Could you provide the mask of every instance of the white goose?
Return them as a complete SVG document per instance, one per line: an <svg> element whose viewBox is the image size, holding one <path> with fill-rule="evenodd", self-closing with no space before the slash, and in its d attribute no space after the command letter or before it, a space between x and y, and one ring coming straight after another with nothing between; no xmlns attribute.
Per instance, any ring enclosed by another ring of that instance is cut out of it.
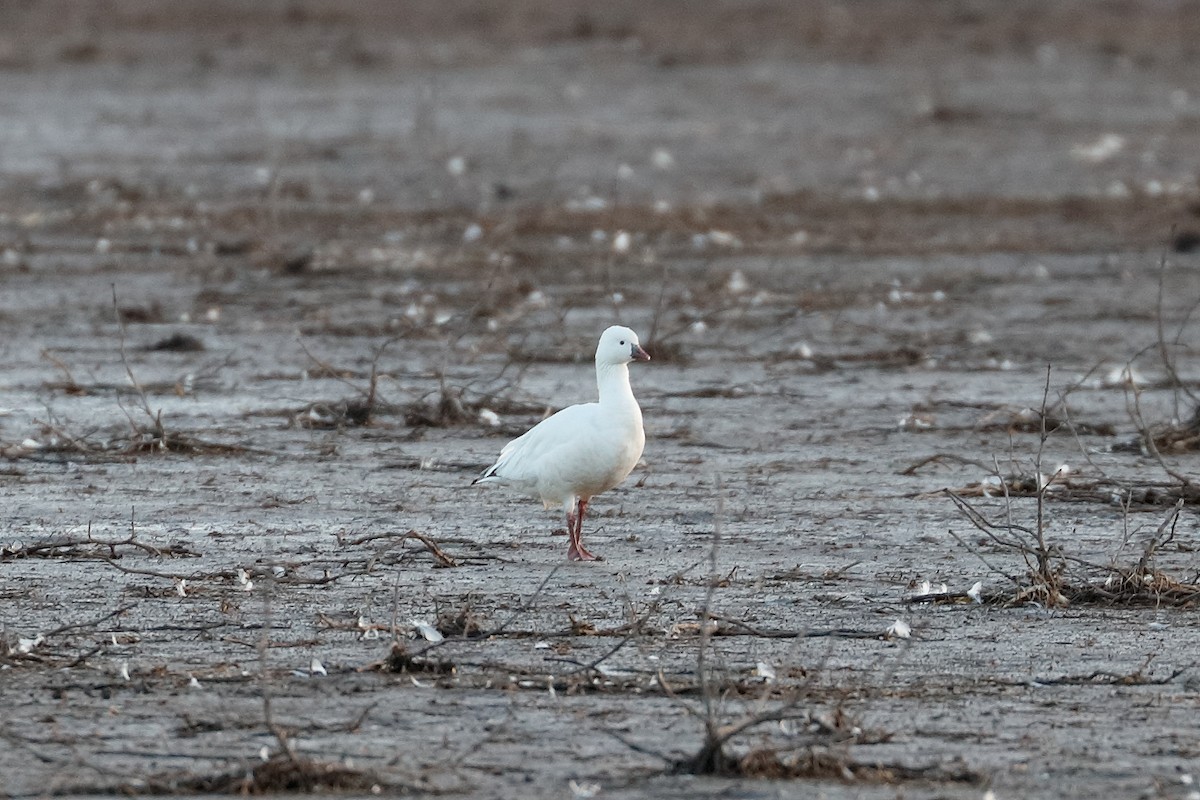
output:
<svg viewBox="0 0 1200 800"><path fill-rule="evenodd" d="M629 327L611 326L601 334L595 356L599 402L569 406L546 419L503 447L498 460L473 482L508 485L540 498L547 509L560 505L566 512L570 542L567 558L573 561L598 559L582 544L582 523L590 498L622 483L640 459L645 441L641 410L630 387L628 365L632 361L647 361L651 358L640 345L637 335Z"/></svg>

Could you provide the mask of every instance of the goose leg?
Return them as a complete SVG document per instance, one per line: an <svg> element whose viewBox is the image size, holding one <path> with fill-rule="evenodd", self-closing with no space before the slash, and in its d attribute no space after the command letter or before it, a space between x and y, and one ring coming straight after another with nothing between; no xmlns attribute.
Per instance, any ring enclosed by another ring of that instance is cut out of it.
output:
<svg viewBox="0 0 1200 800"><path fill-rule="evenodd" d="M567 558L572 561L592 561L601 559L587 550L582 543L582 524L588 502L580 498L574 514L568 513L568 531L570 538L570 544Z"/></svg>

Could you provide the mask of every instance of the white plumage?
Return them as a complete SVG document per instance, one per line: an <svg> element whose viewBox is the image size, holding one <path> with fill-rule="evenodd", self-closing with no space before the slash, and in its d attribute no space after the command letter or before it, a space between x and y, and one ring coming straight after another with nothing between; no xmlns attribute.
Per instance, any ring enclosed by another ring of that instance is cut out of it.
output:
<svg viewBox="0 0 1200 800"><path fill-rule="evenodd" d="M645 440L641 411L630 387L627 365L632 361L650 360L632 329L614 325L603 332L598 343L595 360L599 402L571 406L556 413L505 446L495 464L488 468L474 483L500 483L540 498L548 509L559 505L567 513L570 560L596 560L582 544L582 523L588 502L594 496L617 486L630 473L641 457Z"/></svg>

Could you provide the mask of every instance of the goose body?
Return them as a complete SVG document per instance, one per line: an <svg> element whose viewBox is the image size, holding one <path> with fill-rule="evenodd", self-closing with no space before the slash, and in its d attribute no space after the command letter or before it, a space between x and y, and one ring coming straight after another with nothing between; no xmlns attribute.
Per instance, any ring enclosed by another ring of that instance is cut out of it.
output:
<svg viewBox="0 0 1200 800"><path fill-rule="evenodd" d="M572 560L595 560L582 544L582 522L589 499L622 483L639 461L645 440L641 411L629 384L628 362L650 360L632 329L613 325L601 335L595 356L598 402L569 406L541 422L503 447L497 462L486 470L474 483L499 483L540 498L546 508L559 507L566 511L570 541L568 558Z"/></svg>

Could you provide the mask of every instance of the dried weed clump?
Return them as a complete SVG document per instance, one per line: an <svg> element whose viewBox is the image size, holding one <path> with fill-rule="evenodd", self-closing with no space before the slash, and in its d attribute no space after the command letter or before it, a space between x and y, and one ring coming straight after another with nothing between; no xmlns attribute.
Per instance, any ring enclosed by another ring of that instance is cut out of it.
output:
<svg viewBox="0 0 1200 800"><path fill-rule="evenodd" d="M302 343L301 347L314 366L309 372L309 376L333 378L349 385L360 396L347 400L313 402L290 416L289 424L302 428L322 430L364 426L371 424L375 416L390 409L380 398L378 393L379 373L378 367L380 359L388 347L396 339L392 338L382 343L375 351L366 388L361 387L352 382L348 376L354 373L334 367L316 356Z"/></svg>
<svg viewBox="0 0 1200 800"><path fill-rule="evenodd" d="M385 351L399 337L392 337L376 347L365 386L355 379L356 371L337 367L318 357L301 345L313 365L307 375L334 379L350 387L355 395L347 399L314 401L289 414L288 425L315 430L335 430L373 425L384 417L399 417L411 429L440 428L474 425L510 432L501 421L500 414L543 414L546 408L515 400L498 393L512 388L512 382L504 382L493 392L471 390L469 382L462 385L452 384L441 370L436 375L436 387L415 396L405 402L387 402L380 391L381 380L387 376L380 371L380 361ZM510 360L503 368L502 375L517 362Z"/></svg>
<svg viewBox="0 0 1200 800"><path fill-rule="evenodd" d="M855 783L892 785L915 781L976 785L984 782L984 775L962 764L917 766L877 763L861 763L848 759L844 754L825 747L809 747L798 750L786 750L767 748L753 750L737 761L735 775L773 780L792 779L837 780Z"/></svg>
<svg viewBox="0 0 1200 800"><path fill-rule="evenodd" d="M386 780L361 770L334 763L278 753L264 761L242 770L236 770L216 775L153 780L144 786L124 785L120 788L127 794L158 794L166 792L212 793L246 795L262 795L289 792L319 793L324 792L365 792L377 794L389 785Z"/></svg>
<svg viewBox="0 0 1200 800"><path fill-rule="evenodd" d="M1034 427L1040 436L1031 474L1002 474L997 461L990 478L957 490L943 490L966 519L985 536L982 542L1006 554L1017 554L1025 564L1024 574L1010 575L992 565L986 556L951 530L950 534L1013 587L1011 592L989 598L1007 603L1036 602L1050 608L1081 602L1124 605L1193 606L1200 600L1200 577L1185 582L1155 566L1156 553L1173 542L1180 513L1186 505L1200 505L1200 482L1167 461L1165 456L1191 453L1200 449L1200 398L1180 375L1175 354L1189 351L1182 337L1200 302L1190 305L1172 336L1166 330L1165 296L1166 254L1159 261L1155 341L1096 384L1102 388L1121 388L1125 393L1127 414L1139 434L1135 446L1113 446L1112 452L1133 452L1153 458L1169 480L1116 481L1103 476L1085 479L1069 477L1065 465L1047 476L1041 469L1048 436L1061 429L1074 434L1085 459L1096 467L1079 437L1083 433L1113 435L1116 431L1072 421L1066 402L1070 392L1080 388L1095 368L1063 393L1052 409L1048 403L1051 370L1048 366L1040 410L1027 415L1022 431ZM1164 520L1145 539L1135 561L1119 562L1115 555L1105 564L1080 557L1047 536L1046 500L1094 502L1120 506L1124 512L1119 554L1142 529L1130 530L1129 514L1134 507L1170 506ZM1170 390L1175 421L1168 424L1150 423L1142 411L1142 395L1150 388ZM1157 355L1164 379L1152 382L1140 373L1137 362L1150 352ZM994 519L968 501L968 497L1003 497L1002 513ZM1036 501L1032 522L1017 523L1013 499L1030 496ZM914 463L905 474L948 455L940 454Z"/></svg>
<svg viewBox="0 0 1200 800"><path fill-rule="evenodd" d="M427 658L412 654L402 643L394 642L387 656L382 660L371 665L373 669L385 672L414 675L451 676L457 672L457 667L452 661L446 660Z"/></svg>
<svg viewBox="0 0 1200 800"><path fill-rule="evenodd" d="M698 614L696 659L692 685L673 686L661 671L657 675L658 687L701 727L700 748L683 756L667 755L609 733L635 751L661 759L666 774L719 776L771 780L796 779L831 779L860 783L899 784L909 781L979 784L983 776L959 764L918 766L857 759L854 748L890 741L891 733L870 729L846 709L847 694L834 690L835 708L824 712L816 677L821 671L820 665L783 671L762 662L754 672L759 683L750 686L721 668L714 637L740 635L801 640L812 637L906 639L911 635L908 626L897 623L884 632L836 629L796 631L761 630L714 612L717 589L728 584L729 576L718 569L717 556L721 537L722 497L718 479L718 497L704 600ZM732 713L729 707L745 703L749 707L742 713ZM783 674L800 681L787 684Z"/></svg>
<svg viewBox="0 0 1200 800"><path fill-rule="evenodd" d="M1035 495L1037 505L1036 522L1031 526L1013 522L1013 496L1006 494L1003 515L997 519L990 518L956 492L948 489L944 491L967 520L985 535L985 540L1001 553L1016 553L1025 563L1024 574L1012 575L998 568L975 547L951 530L951 535L961 544L974 552L993 573L1000 575L1011 588L1010 592L995 593L979 600L1007 604L1035 603L1049 608L1081 603L1095 603L1109 605L1192 606L1200 597L1200 584L1181 581L1154 566L1154 555L1160 548L1174 540L1176 525L1185 500L1179 499L1153 534L1147 537L1140 558L1133 564L1100 563L1074 555L1046 534L1044 507L1048 480ZM959 596L947 594L948 601Z"/></svg>
<svg viewBox="0 0 1200 800"><path fill-rule="evenodd" d="M1192 453L1200 450L1200 404L1195 409L1189 417L1179 423L1164 425L1153 426L1146 433L1150 443L1157 452L1167 454L1179 454Z"/></svg>
<svg viewBox="0 0 1200 800"><path fill-rule="evenodd" d="M40 428L37 438L30 437L17 444L0 445L0 455L8 459L97 461L127 459L150 453L171 453L189 455L237 455L263 452L239 443L213 442L192 434L169 430L164 421L162 409L153 409L149 399L150 392L184 397L193 391L195 383L220 369L224 364L211 365L199 373L186 375L177 381L146 385L137 377L129 360L126 342L126 322L136 321L127 310L118 307L115 285L111 294L116 321L120 359L128 384L83 384L76 380L69 366L49 350L40 354L63 374L62 380L45 382L46 388L74 397L112 393L129 426L98 428L79 433L70 431L50 413L47 421L33 420ZM143 349L147 351L203 351L203 343L188 334L177 333ZM132 394L135 408L127 407L122 398Z"/></svg>
<svg viewBox="0 0 1200 800"><path fill-rule="evenodd" d="M1042 473L1043 454L1049 437L1059 428L1050 426L1047 406L1051 378L1048 367L1041 406L1038 445L1031 475L1002 476L997 464L991 479L959 490L943 490L966 519L986 537L982 541L1004 554L1017 554L1026 565L1023 574L1012 575L994 566L982 552L952 530L950 534L1011 586L1011 592L991 596L988 600L1010 604L1035 603L1051 609L1077 603L1100 603L1112 605L1193 605L1200 596L1200 584L1183 582L1155 567L1154 554L1173 541L1180 512L1187 503L1200 501L1199 487L1169 468L1159 455L1159 463L1178 481L1170 485L1127 487L1104 480L1072 481L1066 478L1067 468L1063 465L1050 474ZM1124 509L1123 549L1132 537L1128 516L1135 501L1141 505L1172 503L1167 515L1153 533L1147 536L1138 560L1133 563L1098 563L1074 554L1047 534L1047 500L1098 500L1109 505L1116 502ZM965 498L970 497L1003 497L1002 513L993 519ZM1023 524L1016 521L1014 498L1031 497L1035 500L1033 519Z"/></svg>
<svg viewBox="0 0 1200 800"><path fill-rule="evenodd" d="M465 400L461 389L449 386L443 381L432 397L415 401L406 408L404 414L405 423L411 427L428 427L441 428L473 423L479 420L479 415L484 406L480 404L472 404Z"/></svg>

